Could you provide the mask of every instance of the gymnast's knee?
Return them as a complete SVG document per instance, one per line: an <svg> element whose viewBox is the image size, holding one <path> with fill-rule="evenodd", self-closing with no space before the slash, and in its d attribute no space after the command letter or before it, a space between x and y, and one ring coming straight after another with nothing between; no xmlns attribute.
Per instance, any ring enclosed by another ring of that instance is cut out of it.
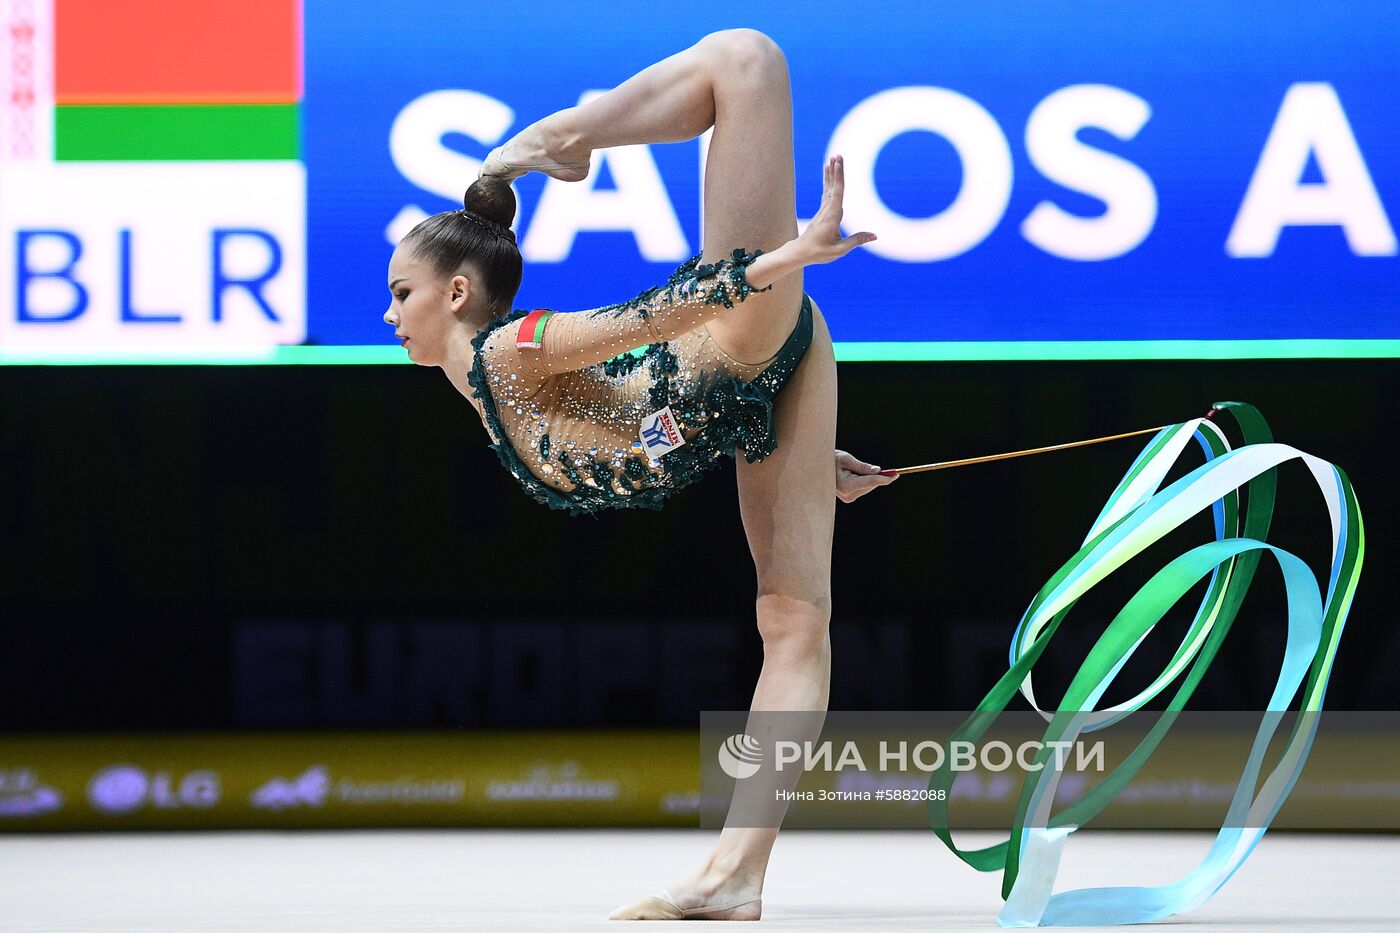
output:
<svg viewBox="0 0 1400 933"><path fill-rule="evenodd" d="M801 598L778 593L767 593L759 596L757 603L757 625L766 651L778 650L805 653L823 648L827 643L828 629L831 613L831 602L829 596Z"/></svg>
<svg viewBox="0 0 1400 933"><path fill-rule="evenodd" d="M709 34L702 40L712 45L718 55L723 58L725 71L731 74L765 73L775 70L786 71L785 55L775 41L760 31L749 28L736 28Z"/></svg>

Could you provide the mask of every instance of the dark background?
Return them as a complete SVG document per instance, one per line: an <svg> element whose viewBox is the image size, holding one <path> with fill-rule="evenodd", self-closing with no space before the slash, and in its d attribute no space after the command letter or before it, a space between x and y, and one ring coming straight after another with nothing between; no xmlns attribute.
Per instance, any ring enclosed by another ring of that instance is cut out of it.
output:
<svg viewBox="0 0 1400 933"><path fill-rule="evenodd" d="M258 728L696 726L700 709L747 709L762 654L753 619L754 576L737 510L732 465L679 495L666 508L571 519L528 500L496 461L474 412L438 372L402 366L210 367L11 367L0 370L0 611L0 731L215 730ZM1396 561L1393 415L1400 376L1396 360L841 364L838 445L881 466L900 466L1049 444L1186 420L1225 398L1259 405L1280 441L1343 466L1355 484L1367 525L1367 558L1327 697L1328 708L1397 709ZM1147 438L904 478L836 511L832 708L970 709L1005 668L1009 638L1028 601L1070 555ZM1266 700L1282 656L1285 610L1278 566L1266 556L1226 649L1192 707L1256 708ZM1133 561L1077 604L1048 653L1036 692L1051 702L1108 618L1164 562L1212 534L1205 513ZM1325 508L1308 471L1296 460L1282 466L1272 542L1298 554L1325 578L1330 537ZM1170 655L1205 589L1202 583L1177 606L1124 672L1109 699L1134 693ZM1194 443L1170 479L1202 462Z"/></svg>

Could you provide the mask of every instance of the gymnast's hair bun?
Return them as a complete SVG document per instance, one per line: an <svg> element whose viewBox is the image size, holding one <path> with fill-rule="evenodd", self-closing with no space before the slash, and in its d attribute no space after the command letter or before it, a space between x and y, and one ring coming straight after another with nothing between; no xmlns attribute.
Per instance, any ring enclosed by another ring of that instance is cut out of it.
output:
<svg viewBox="0 0 1400 933"><path fill-rule="evenodd" d="M517 208L517 202L509 183L502 179L491 176L482 176L472 183L465 193L464 200L465 209L508 230L514 220Z"/></svg>

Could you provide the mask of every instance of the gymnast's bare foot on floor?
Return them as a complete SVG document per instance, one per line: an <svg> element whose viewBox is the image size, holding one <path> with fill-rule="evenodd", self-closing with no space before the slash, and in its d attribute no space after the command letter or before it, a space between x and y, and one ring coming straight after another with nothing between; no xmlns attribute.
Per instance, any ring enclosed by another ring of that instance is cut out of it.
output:
<svg viewBox="0 0 1400 933"><path fill-rule="evenodd" d="M509 181L531 171L538 171L564 181L578 181L586 178L590 170L591 150L579 141L578 135L567 129L572 110L565 110L530 125L488 155L482 166L481 174L499 177Z"/></svg>
<svg viewBox="0 0 1400 933"><path fill-rule="evenodd" d="M703 870L657 894L617 909L608 918L614 920L759 920L761 915L761 879Z"/></svg>

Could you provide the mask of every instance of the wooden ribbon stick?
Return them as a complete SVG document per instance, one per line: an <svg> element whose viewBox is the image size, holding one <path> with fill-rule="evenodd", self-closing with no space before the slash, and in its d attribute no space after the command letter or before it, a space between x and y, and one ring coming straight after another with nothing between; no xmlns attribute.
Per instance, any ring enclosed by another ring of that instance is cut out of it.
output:
<svg viewBox="0 0 1400 933"><path fill-rule="evenodd" d="M1125 433L1049 446L957 460L893 469L880 470L880 475L898 475L930 471L1048 452L1116 440L1160 431L1169 426L1159 426Z"/></svg>

